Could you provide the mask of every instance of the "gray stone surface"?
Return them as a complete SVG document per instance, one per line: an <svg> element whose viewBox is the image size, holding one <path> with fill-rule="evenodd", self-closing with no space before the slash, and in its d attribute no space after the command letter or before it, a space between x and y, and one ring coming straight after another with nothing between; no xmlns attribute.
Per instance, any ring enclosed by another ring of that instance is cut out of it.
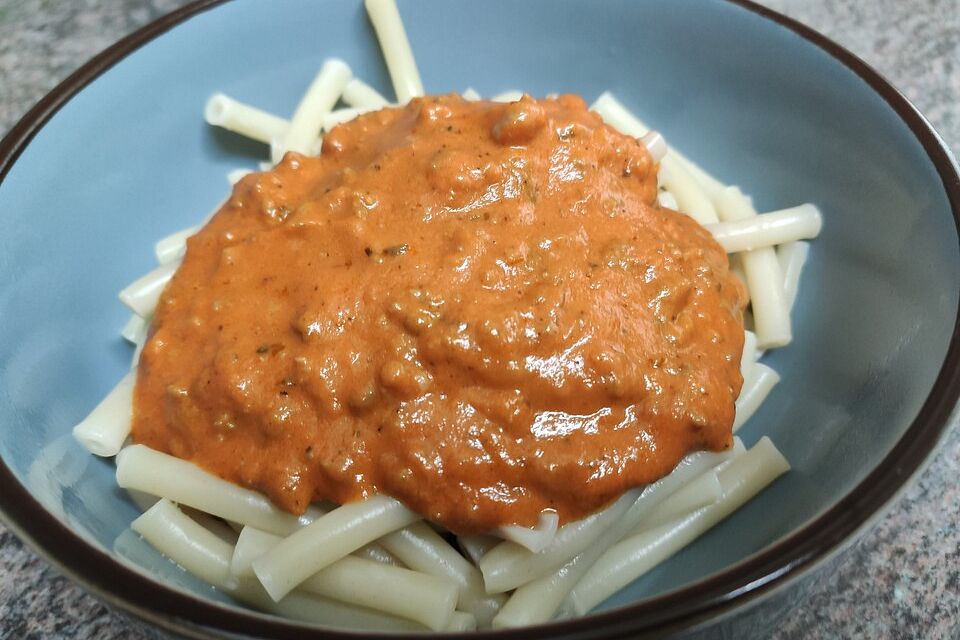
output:
<svg viewBox="0 0 960 640"><path fill-rule="evenodd" d="M930 467L869 533L837 563L834 572L820 577L781 622L778 638L960 638L960 430L954 429ZM959 0L766 0L763 4L797 18L843 44L880 70L921 109L953 149L960 149L960 8ZM29 107L83 62L124 35L157 16L185 3L181 0L0 0L0 134L4 134ZM142 639L154 636L131 620L104 605L52 569L0 525L0 638Z"/></svg>

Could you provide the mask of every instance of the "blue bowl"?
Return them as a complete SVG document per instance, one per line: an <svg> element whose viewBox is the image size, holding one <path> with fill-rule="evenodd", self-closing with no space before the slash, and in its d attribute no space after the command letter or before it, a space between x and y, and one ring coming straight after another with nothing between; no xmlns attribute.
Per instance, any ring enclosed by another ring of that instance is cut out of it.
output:
<svg viewBox="0 0 960 640"><path fill-rule="evenodd" d="M524 631L539 637L641 635L694 627L755 604L842 547L879 514L936 449L960 390L958 325L960 184L956 162L924 118L892 87L854 56L807 28L745 1L471 1L401 0L401 8L428 92L441 93L473 86L487 95L513 87L535 94L573 91L590 99L608 88L703 166L752 193L760 210L814 200L824 212L825 230L814 243L797 304L794 345L769 357L784 380L741 434L749 444L768 433L791 461L795 470L689 548L614 597L588 618ZM0 144L0 417L0 511L14 531L71 576L111 602L169 629L193 633L229 632L252 636L310 637L320 631L244 609L176 568L127 529L137 510L115 486L113 465L85 453L70 437L71 429L126 371L131 353L117 334L126 317L115 292L151 266L154 240L196 222L226 195L225 172L256 163L260 150L207 127L200 116L206 97L217 89L278 113L289 113L324 57L340 56L374 86L389 93L386 71L360 1L219 2L206 0L177 11L118 43L85 66L38 104Z"/></svg>

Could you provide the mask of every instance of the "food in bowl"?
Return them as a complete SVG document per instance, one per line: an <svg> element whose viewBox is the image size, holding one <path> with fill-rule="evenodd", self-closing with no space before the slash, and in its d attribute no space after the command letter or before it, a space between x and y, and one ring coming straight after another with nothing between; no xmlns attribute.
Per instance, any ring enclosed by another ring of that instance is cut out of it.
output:
<svg viewBox="0 0 960 640"><path fill-rule="evenodd" d="M215 96L207 117L270 144L278 165L240 179L231 197L206 225L160 242L157 255L167 262L121 294L136 314L129 328L143 348L131 373L75 432L95 454L117 456L119 485L160 497L132 527L173 560L239 599L281 614L352 626L444 630L529 625L559 615L582 614L718 521L789 468L768 439L745 451L732 435L776 382L776 373L754 360L758 351L790 342L789 311L805 255L803 240L819 233L820 215L811 204L759 216L739 190L722 185L667 146L605 93L590 112L576 96L479 102L453 96L425 98L395 7L389 2L368 2L402 106L391 107L338 61L326 63L290 122ZM732 274L725 251L736 252L743 279ZM744 333L743 309L749 290L752 333ZM354 111L331 111L341 97ZM324 130L321 156L310 158Z"/></svg>

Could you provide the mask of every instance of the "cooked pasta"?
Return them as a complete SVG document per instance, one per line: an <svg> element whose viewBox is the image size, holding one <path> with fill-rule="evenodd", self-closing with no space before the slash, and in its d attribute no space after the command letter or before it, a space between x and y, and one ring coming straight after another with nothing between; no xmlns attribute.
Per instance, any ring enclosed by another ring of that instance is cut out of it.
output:
<svg viewBox="0 0 960 640"><path fill-rule="evenodd" d="M116 458L118 484L148 508L130 526L148 542L191 573L240 601L278 615L330 625L389 631L467 631L478 628L505 628L546 622L557 617L584 615L617 591L685 547L788 470L790 465L765 436L748 450L737 437L728 452L691 452L660 480L628 490L599 511L565 523L554 510L542 510L535 527L504 524L485 532L452 536L393 497L381 494L341 505L313 505L301 517L288 512L257 491L238 486L188 461L136 444L129 444L137 360L161 294L184 260L188 241L202 227L190 227L159 240L154 250L160 266L123 289L119 298L134 312L121 334L138 348L133 368L74 431L75 438L94 455ZM638 140L658 167L658 206L679 210L705 227L742 271L749 297L752 328L745 333L739 368L744 378L732 428L736 432L755 413L781 377L760 359L765 350L788 345L792 337L790 318L811 239L820 233L823 217L810 203L760 214L738 187L728 186L671 147L660 133L650 130L610 93L603 93L591 107L611 127ZM338 125L391 105L385 97L354 75L344 61L326 60L289 119L216 93L208 101L203 115L208 123L270 145L271 167L290 151L308 155L320 152L321 136L334 135ZM384 54L399 106L423 94L423 85L394 0L366 0L365 5ZM524 99L520 91L506 91L491 100L510 104ZM231 172L230 183L241 181L248 171ZM480 94L467 88L463 98L480 101Z"/></svg>

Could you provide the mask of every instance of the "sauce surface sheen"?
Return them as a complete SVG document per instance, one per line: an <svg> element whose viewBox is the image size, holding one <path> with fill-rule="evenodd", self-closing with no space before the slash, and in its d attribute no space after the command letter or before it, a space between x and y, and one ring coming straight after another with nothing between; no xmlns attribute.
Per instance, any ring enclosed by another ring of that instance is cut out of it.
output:
<svg viewBox="0 0 960 640"><path fill-rule="evenodd" d="M563 522L587 516L629 489L665 476L690 450L730 447L735 400L741 387L744 287L730 274L725 253L701 226L682 214L657 206L656 166L642 144L607 127L575 96L501 104L445 96L413 100L408 106L365 115L328 133L319 158L288 154L273 171L244 177L222 209L189 242L184 261L162 295L140 363L135 398L133 440L188 460L236 483L262 491L287 511L301 512L314 499L342 503L385 492L456 533L476 532L511 523L533 526L542 508L556 509Z"/></svg>

